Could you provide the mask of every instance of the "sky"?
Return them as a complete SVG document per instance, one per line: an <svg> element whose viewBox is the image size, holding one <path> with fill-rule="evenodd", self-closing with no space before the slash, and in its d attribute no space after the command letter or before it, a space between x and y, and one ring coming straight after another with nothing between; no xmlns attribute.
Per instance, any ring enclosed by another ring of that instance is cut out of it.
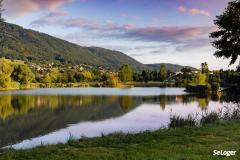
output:
<svg viewBox="0 0 240 160"><path fill-rule="evenodd" d="M211 45L212 39L209 38L209 33L218 29L213 23L214 19L223 12L230 0L4 0L4 7L5 9L4 16L7 22L13 23L31 29L46 33L69 41L84 46L95 46L120 51L145 64L154 63L171 63L191 66L199 68L202 62L208 62L210 69L220 69L235 68L235 66L228 66L230 60L213 57L215 50Z"/></svg>

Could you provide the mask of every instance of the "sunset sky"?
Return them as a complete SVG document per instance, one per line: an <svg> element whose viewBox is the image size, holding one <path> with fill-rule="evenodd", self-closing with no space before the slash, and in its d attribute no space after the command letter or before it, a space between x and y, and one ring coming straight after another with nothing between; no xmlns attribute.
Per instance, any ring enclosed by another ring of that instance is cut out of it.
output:
<svg viewBox="0 0 240 160"><path fill-rule="evenodd" d="M214 50L210 43L209 33L217 29L213 24L215 17L223 12L229 0L5 0L4 4L6 11L3 16L8 22L17 24L21 26L42 32L85 46L96 46L121 51L130 56L143 63L159 63L166 62L193 66L199 68L201 62L208 62L211 69L227 68L230 60L217 59L213 56Z"/></svg>

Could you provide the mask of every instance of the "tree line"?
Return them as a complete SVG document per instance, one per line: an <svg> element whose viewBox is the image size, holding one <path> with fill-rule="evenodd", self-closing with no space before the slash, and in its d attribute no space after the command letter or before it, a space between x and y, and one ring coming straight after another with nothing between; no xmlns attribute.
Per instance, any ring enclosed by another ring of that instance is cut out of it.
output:
<svg viewBox="0 0 240 160"><path fill-rule="evenodd" d="M39 72L35 69L34 69L24 62L17 60L13 61L5 58L0 58L0 88L16 88L16 86L24 87L28 87L32 83L51 84L55 84L62 83L60 84L91 82L97 82L94 84L101 84L101 86L114 87L118 87L119 82L142 82L146 83L155 82L161 82L166 84L170 83L177 87L184 87L189 84L196 85L205 85L209 84L214 87L219 88L221 83L222 86L237 85L240 75L239 73L232 70L224 71L223 70L217 71L209 71L208 64L203 62L201 65L201 70L197 71L193 71L188 67L183 67L179 73L175 73L168 70L164 64L159 66L159 71L155 70L144 70L141 72L134 72L132 68L129 64L125 64L117 71L101 71L97 68L87 69L80 69L76 67L68 67L70 66L64 68L52 67L43 72Z"/></svg>

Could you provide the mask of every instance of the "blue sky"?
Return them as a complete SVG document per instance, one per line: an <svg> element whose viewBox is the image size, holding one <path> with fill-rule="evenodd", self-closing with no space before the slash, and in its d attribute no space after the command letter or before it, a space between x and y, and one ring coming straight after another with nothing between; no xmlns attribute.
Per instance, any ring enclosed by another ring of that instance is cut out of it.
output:
<svg viewBox="0 0 240 160"><path fill-rule="evenodd" d="M217 29L213 24L215 17L223 12L229 0L20 0L4 0L6 11L4 14L5 18L8 22L17 24L22 26L28 28L42 32L85 46L96 46L121 51L130 56L143 63L174 63L199 67L201 62L208 62L211 69L228 68L229 60L217 59L213 56L214 50L210 43L209 33ZM234 66L229 67L234 69Z"/></svg>

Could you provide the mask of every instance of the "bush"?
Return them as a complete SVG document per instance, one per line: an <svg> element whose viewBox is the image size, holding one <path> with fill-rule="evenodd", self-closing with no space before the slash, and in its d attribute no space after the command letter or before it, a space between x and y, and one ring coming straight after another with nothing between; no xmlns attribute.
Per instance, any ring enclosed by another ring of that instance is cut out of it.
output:
<svg viewBox="0 0 240 160"><path fill-rule="evenodd" d="M170 122L169 127L172 128L177 128L187 126L196 126L197 124L197 122L195 118L194 117L189 115L187 118L183 118L179 116L174 116L170 117Z"/></svg>
<svg viewBox="0 0 240 160"><path fill-rule="evenodd" d="M203 115L200 121L200 125L201 123L202 125L212 123L220 120L220 115L219 114L215 112L210 112L212 113L208 113L205 115Z"/></svg>
<svg viewBox="0 0 240 160"><path fill-rule="evenodd" d="M215 82L211 85L211 88L212 92L216 92L220 90L220 86L219 83Z"/></svg>
<svg viewBox="0 0 240 160"><path fill-rule="evenodd" d="M187 93L188 92L201 94L205 94L209 93L211 89L209 85L187 85L186 88Z"/></svg>

